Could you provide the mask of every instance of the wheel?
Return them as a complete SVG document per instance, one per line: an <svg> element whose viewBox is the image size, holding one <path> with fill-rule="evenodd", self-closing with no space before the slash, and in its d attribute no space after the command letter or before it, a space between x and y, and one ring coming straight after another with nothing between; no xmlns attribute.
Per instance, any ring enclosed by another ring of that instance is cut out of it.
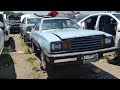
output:
<svg viewBox="0 0 120 90"><path fill-rule="evenodd" d="M44 53L42 52L44 51L41 51L40 55L40 59L41 63L40 61L41 70L46 71L54 68L52 67L55 65L50 64L46 59L46 57Z"/></svg>
<svg viewBox="0 0 120 90"><path fill-rule="evenodd" d="M44 55L43 51L41 51L40 56L40 60L41 62L40 63L41 69L45 71L47 66L46 63L45 55Z"/></svg>
<svg viewBox="0 0 120 90"><path fill-rule="evenodd" d="M26 45L26 40L24 35L23 38L24 42Z"/></svg>
<svg viewBox="0 0 120 90"><path fill-rule="evenodd" d="M32 47L33 53L36 53L37 55L38 56L40 52L35 44L32 42Z"/></svg>
<svg viewBox="0 0 120 90"><path fill-rule="evenodd" d="M4 42L4 46L7 47L10 45L10 40Z"/></svg>

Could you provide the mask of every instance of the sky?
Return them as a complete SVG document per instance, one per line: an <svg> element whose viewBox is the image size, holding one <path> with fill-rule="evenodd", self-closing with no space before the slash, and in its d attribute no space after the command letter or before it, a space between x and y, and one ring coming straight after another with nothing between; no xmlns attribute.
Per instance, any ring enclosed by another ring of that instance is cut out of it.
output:
<svg viewBox="0 0 120 90"><path fill-rule="evenodd" d="M13 11L17 13L19 12L23 12L25 14L32 14L36 13L42 15L46 15L51 11ZM81 14L88 14L101 13L108 12L106 11L80 11ZM114 12L114 11L113 10L113 12Z"/></svg>

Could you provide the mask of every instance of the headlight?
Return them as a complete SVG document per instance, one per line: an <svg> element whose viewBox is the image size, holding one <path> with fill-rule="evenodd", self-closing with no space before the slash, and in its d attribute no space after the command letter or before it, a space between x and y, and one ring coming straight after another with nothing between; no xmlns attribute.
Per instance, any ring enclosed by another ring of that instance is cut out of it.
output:
<svg viewBox="0 0 120 90"><path fill-rule="evenodd" d="M62 46L61 47L61 42L55 42L51 43L51 49L52 51L61 50Z"/></svg>
<svg viewBox="0 0 120 90"><path fill-rule="evenodd" d="M106 37L105 40L105 44L111 44L112 38L110 37Z"/></svg>

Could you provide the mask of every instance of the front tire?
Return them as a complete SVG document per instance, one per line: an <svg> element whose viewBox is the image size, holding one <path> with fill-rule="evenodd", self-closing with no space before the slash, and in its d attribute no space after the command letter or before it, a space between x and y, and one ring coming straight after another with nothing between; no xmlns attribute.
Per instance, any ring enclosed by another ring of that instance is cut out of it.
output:
<svg viewBox="0 0 120 90"><path fill-rule="evenodd" d="M50 64L46 59L46 57L43 51L41 51L40 56L40 62L41 70L46 71L54 68L52 67L55 65Z"/></svg>
<svg viewBox="0 0 120 90"><path fill-rule="evenodd" d="M40 65L42 70L45 71L47 67L45 55L44 55L43 51L41 51L40 56L40 62L41 60Z"/></svg>

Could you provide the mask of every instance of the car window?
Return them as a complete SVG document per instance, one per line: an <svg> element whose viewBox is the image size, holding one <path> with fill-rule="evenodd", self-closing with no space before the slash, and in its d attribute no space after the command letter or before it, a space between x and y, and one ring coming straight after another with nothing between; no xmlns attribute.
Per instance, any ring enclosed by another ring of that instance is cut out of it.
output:
<svg viewBox="0 0 120 90"><path fill-rule="evenodd" d="M3 16L4 15L0 14L0 22L3 22Z"/></svg>
<svg viewBox="0 0 120 90"><path fill-rule="evenodd" d="M95 27L98 16L96 15L97 16L92 16L88 18L84 21L85 23L85 27L86 29L90 29L95 30L95 28L93 27Z"/></svg>
<svg viewBox="0 0 120 90"><path fill-rule="evenodd" d="M80 28L76 23L69 19L50 19L48 20L44 20L42 24L42 30L56 29L70 28Z"/></svg>
<svg viewBox="0 0 120 90"><path fill-rule="evenodd" d="M41 20L41 18L28 18L27 20L27 24L34 24Z"/></svg>
<svg viewBox="0 0 120 90"><path fill-rule="evenodd" d="M115 36L116 34L117 21L112 17L107 15L103 15L100 17L99 26L99 30L102 31L103 31L112 35Z"/></svg>
<svg viewBox="0 0 120 90"><path fill-rule="evenodd" d="M22 22L22 24L25 24L25 19L26 21L25 17Z"/></svg>
<svg viewBox="0 0 120 90"><path fill-rule="evenodd" d="M34 30L39 30L40 25L41 21L38 21L34 26Z"/></svg>

